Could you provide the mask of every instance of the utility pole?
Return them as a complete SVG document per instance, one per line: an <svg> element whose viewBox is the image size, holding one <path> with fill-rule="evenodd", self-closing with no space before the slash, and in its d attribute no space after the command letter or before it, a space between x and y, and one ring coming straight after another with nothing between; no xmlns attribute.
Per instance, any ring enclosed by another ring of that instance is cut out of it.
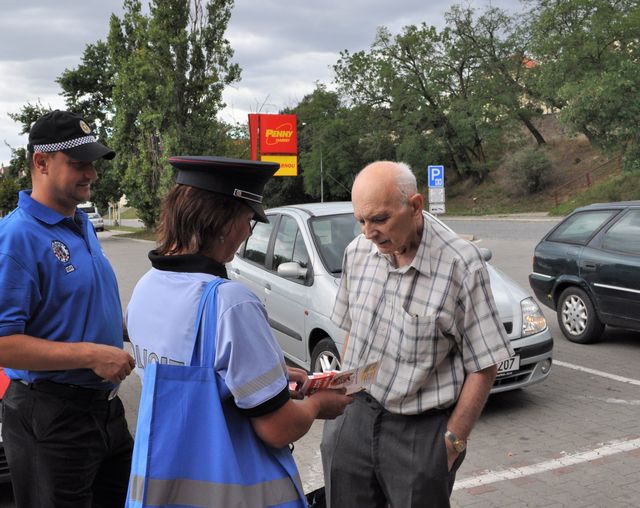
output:
<svg viewBox="0 0 640 508"><path fill-rule="evenodd" d="M323 167L322 148L322 144L320 147L320 192L321 202L324 202L323 189Z"/></svg>

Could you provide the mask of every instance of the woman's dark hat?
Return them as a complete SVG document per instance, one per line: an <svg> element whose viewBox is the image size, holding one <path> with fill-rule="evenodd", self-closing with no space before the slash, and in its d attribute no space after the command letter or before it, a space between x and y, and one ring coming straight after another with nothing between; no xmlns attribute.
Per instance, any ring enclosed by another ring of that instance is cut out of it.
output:
<svg viewBox="0 0 640 508"><path fill-rule="evenodd" d="M169 158L169 162L178 170L176 183L204 189L216 193L232 196L241 200L255 212L254 219L258 221L268 223L262 204L264 187L266 183L279 168L279 164L272 162L262 162L247 160L208 156L176 156Z"/></svg>
<svg viewBox="0 0 640 508"><path fill-rule="evenodd" d="M60 151L73 158L80 161L91 162L101 158L108 159L114 159L115 152L97 141L90 126L81 116L70 112L55 110L40 117L32 126L29 135L28 151L32 153L39 152L55 152Z"/></svg>

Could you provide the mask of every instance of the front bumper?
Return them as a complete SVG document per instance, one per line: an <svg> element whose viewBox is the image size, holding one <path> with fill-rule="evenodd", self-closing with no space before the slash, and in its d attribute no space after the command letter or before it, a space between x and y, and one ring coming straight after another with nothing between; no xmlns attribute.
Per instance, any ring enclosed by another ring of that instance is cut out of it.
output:
<svg viewBox="0 0 640 508"><path fill-rule="evenodd" d="M492 394L498 393L514 389L523 388L542 381L548 377L551 367L553 348L553 339L548 327L540 333L519 339L512 340L511 344L514 349L516 355L520 355L520 368L516 371L497 378L490 392Z"/></svg>

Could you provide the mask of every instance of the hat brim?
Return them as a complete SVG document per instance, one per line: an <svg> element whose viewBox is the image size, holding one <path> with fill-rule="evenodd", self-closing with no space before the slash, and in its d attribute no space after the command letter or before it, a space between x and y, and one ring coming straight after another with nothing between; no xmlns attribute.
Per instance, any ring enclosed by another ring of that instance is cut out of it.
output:
<svg viewBox="0 0 640 508"><path fill-rule="evenodd" d="M85 162L92 162L102 158L108 160L115 158L115 151L112 150L98 142L84 144L76 147L63 150L61 151L74 159Z"/></svg>
<svg viewBox="0 0 640 508"><path fill-rule="evenodd" d="M241 201L248 206L254 211L254 215L253 219L259 222L270 223L267 217L261 204L254 202L242 199Z"/></svg>

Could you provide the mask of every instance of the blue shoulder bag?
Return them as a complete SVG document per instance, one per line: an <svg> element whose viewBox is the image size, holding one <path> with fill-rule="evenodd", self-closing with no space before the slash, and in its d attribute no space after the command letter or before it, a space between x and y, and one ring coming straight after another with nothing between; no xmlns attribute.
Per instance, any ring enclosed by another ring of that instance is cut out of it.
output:
<svg viewBox="0 0 640 508"><path fill-rule="evenodd" d="M140 403L129 487L126 506L133 508L163 506L177 507L262 508L267 507L302 508L307 506L298 471L289 448L276 449L268 446L256 435L248 418L239 412L229 397L220 397L229 391L214 370L216 324L217 320L216 287L225 280L216 279L207 285L200 301L195 329L196 339L191 366L168 365L153 363L146 366ZM203 338L201 345L198 336Z"/></svg>

